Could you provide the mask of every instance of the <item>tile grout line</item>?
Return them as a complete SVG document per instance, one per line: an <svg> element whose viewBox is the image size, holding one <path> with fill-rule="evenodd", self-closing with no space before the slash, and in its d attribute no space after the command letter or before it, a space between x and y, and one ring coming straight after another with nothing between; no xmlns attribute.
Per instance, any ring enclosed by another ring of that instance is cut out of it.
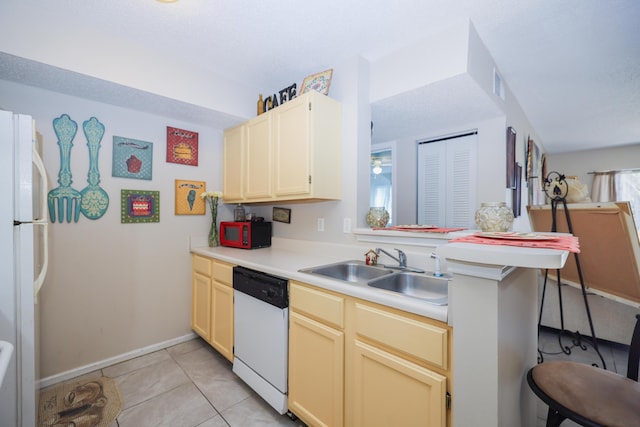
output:
<svg viewBox="0 0 640 427"><path fill-rule="evenodd" d="M167 350L166 348L158 351L158 352L163 351L167 353L169 357L180 369L184 373L188 380L186 382L179 384L174 387L163 392L157 395L149 397L129 407L122 409L119 415L120 416L126 411L130 410L172 391L189 383L193 384L193 381L180 365ZM122 377L141 370L165 362L163 361L159 361L121 374L113 378L114 380L117 378ZM116 422L118 427L120 424L117 417ZM104 377L103 368L101 371ZM124 407L124 401L123 404Z"/></svg>
<svg viewBox="0 0 640 427"><path fill-rule="evenodd" d="M197 389L200 394L209 404L214 410L219 417L224 421L227 426L231 427L228 421L224 417L221 412L220 412L203 392L193 379L180 363L176 360L170 352L168 352L171 358L178 366L187 377L193 386ZM180 354L182 355L190 353L200 349L201 348L197 348ZM206 422L211 419L203 421L203 423ZM202 423L198 424L201 425Z"/></svg>

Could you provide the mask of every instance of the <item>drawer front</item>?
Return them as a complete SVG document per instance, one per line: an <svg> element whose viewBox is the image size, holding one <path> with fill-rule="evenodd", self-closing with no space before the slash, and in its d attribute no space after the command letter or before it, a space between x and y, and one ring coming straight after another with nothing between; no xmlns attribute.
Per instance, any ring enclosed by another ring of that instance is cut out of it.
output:
<svg viewBox="0 0 640 427"><path fill-rule="evenodd" d="M443 369L447 369L447 358L448 338L447 329L391 312L382 310L356 302L355 307L355 331L358 335L371 339L398 351L412 356Z"/></svg>
<svg viewBox="0 0 640 427"><path fill-rule="evenodd" d="M192 257L192 269L196 272L201 274L209 278L211 277L212 273L212 259L197 255L194 254Z"/></svg>
<svg viewBox="0 0 640 427"><path fill-rule="evenodd" d="M294 310L320 321L335 327L342 329L344 328L344 298L301 285L292 281L290 284L290 307Z"/></svg>
<svg viewBox="0 0 640 427"><path fill-rule="evenodd" d="M228 286L232 287L233 281L233 269L234 265L221 261L213 259L213 279L220 283L224 284Z"/></svg>

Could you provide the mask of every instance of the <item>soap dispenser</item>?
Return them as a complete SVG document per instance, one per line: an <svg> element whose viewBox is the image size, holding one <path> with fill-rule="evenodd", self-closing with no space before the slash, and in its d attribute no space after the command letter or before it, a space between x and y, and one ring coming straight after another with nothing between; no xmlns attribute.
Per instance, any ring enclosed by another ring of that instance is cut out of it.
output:
<svg viewBox="0 0 640 427"><path fill-rule="evenodd" d="M441 271L441 267L440 258L437 254L433 253L431 253L429 257L435 260L435 266L433 275L436 277L441 277L444 275Z"/></svg>
<svg viewBox="0 0 640 427"><path fill-rule="evenodd" d="M235 207L234 212L234 221L238 222L242 222L246 221L246 215L244 207L240 204L239 204Z"/></svg>

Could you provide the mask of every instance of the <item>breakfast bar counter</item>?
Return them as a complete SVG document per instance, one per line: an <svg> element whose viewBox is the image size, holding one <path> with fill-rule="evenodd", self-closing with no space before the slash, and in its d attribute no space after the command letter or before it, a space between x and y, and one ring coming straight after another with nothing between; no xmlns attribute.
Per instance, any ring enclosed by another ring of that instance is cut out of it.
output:
<svg viewBox="0 0 640 427"><path fill-rule="evenodd" d="M537 363L538 269L555 269L563 267L569 255L568 250L519 247L452 242L438 248L437 253L448 262L448 271L454 275L449 287L449 323L453 328L454 367L453 386L455 397L453 405L454 426L476 425L506 427L532 427L536 425L536 400L526 383L526 372Z"/></svg>

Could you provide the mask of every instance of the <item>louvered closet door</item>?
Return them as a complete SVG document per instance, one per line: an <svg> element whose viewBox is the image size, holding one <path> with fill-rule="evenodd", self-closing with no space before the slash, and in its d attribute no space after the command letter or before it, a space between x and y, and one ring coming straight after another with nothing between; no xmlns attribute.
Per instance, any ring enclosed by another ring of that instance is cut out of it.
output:
<svg viewBox="0 0 640 427"><path fill-rule="evenodd" d="M418 196L418 224L431 225L446 226L446 204L442 203L446 198L446 145L442 142L434 142L426 144L420 144L418 150L418 182L417 186Z"/></svg>
<svg viewBox="0 0 640 427"><path fill-rule="evenodd" d="M477 187L476 183L477 169L477 135L473 133L450 138L421 142L418 147L418 223L423 224L431 224L443 227L473 227L476 204Z"/></svg>

